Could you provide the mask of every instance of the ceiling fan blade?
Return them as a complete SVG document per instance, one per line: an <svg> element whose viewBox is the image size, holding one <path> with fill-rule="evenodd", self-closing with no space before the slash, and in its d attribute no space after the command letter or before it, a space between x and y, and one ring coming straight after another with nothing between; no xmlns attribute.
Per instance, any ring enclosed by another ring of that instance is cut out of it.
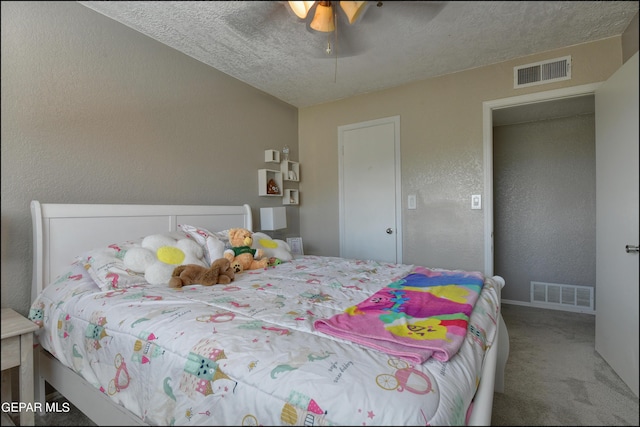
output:
<svg viewBox="0 0 640 427"><path fill-rule="evenodd" d="M306 19L308 15L310 10L314 5L316 1L288 1L287 4L292 12L300 19Z"/></svg>
<svg viewBox="0 0 640 427"><path fill-rule="evenodd" d="M359 20L362 17L369 6L370 2L366 1L340 1L339 5L343 12L346 14L349 24L353 24Z"/></svg>

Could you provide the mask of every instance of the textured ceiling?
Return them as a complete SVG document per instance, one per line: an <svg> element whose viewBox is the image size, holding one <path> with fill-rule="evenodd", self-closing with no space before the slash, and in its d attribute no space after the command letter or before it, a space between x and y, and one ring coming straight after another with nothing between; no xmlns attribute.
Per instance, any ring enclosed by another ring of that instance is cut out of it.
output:
<svg viewBox="0 0 640 427"><path fill-rule="evenodd" d="M369 92L562 47L621 35L638 11L638 1L397 1L373 2L359 21L353 25L338 20L337 42L332 55L325 54L328 34L312 32L287 9L282 1L81 1L80 3L246 83L297 107L304 107Z"/></svg>

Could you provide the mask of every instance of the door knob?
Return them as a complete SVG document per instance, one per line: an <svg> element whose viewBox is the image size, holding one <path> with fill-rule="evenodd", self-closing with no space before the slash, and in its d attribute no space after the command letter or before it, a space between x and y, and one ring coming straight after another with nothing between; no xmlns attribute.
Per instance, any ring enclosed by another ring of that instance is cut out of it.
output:
<svg viewBox="0 0 640 427"><path fill-rule="evenodd" d="M387 234L392 234L393 232L392 228L387 228L386 231Z"/></svg>
<svg viewBox="0 0 640 427"><path fill-rule="evenodd" d="M638 253L639 251L639 246L630 245L626 245L625 248L626 252L629 253Z"/></svg>

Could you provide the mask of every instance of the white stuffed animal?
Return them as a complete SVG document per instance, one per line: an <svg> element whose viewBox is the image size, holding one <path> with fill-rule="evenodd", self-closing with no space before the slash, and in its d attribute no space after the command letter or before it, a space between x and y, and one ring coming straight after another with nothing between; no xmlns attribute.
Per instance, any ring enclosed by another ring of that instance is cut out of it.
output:
<svg viewBox="0 0 640 427"><path fill-rule="evenodd" d="M263 253L263 257L272 258L277 258L282 261L289 261L293 259L289 245L285 241L277 239L273 239L269 236L260 232L255 232L252 234L253 242L251 246L254 249L262 249Z"/></svg>
<svg viewBox="0 0 640 427"><path fill-rule="evenodd" d="M145 237L142 241L140 247L134 247L129 249L123 258L123 262L127 268L139 273L144 273L145 280L152 285L167 285L176 266L187 264L194 264L209 267L204 260L203 248L190 238L178 238L165 234L155 234Z"/></svg>

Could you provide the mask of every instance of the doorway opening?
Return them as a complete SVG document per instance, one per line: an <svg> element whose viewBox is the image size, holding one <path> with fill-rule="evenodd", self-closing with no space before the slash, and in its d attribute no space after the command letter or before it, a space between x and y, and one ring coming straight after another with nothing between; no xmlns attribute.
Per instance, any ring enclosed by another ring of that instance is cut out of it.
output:
<svg viewBox="0 0 640 427"><path fill-rule="evenodd" d="M593 96L600 84L596 83L543 92L534 93L520 96L484 102L483 110L484 188L485 193L484 232L485 275L494 276L494 199L494 181L493 172L494 162L493 158L494 152L494 133L493 129L494 123L494 114L501 110L506 111L511 108L526 106L533 108L549 101L556 101L583 96Z"/></svg>

